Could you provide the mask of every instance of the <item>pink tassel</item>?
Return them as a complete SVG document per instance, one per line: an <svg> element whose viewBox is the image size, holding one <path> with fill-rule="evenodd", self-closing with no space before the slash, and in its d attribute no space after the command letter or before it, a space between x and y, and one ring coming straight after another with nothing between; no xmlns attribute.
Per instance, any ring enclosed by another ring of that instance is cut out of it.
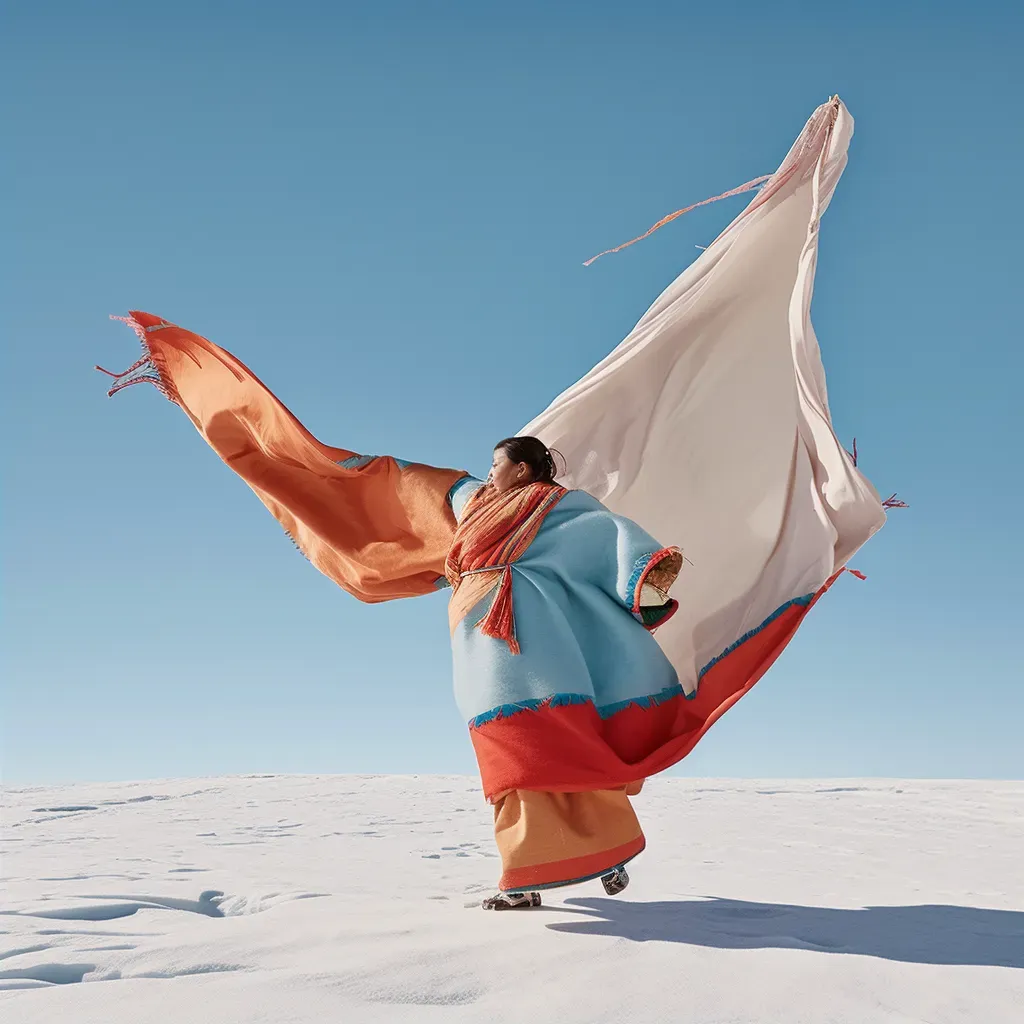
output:
<svg viewBox="0 0 1024 1024"><path fill-rule="evenodd" d="M583 266L589 266L599 258L605 255L618 252L648 237L661 227L679 217L699 207L752 190L767 181L773 175L763 175L722 194L702 201L674 212L664 217L656 223L643 234L611 249L602 252L584 262Z"/></svg>
<svg viewBox="0 0 1024 1024"><path fill-rule="evenodd" d="M149 362L149 355L145 354L126 370L119 373L115 373L104 368L98 365L94 366L95 370L105 373L115 379L119 379L126 376L143 366Z"/></svg>

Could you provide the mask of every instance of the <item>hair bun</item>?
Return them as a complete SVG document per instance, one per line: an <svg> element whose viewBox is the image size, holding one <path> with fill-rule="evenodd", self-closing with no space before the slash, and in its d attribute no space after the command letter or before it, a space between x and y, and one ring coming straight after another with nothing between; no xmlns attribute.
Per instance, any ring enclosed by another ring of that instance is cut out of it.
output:
<svg viewBox="0 0 1024 1024"><path fill-rule="evenodd" d="M501 449L512 462L524 463L530 468L533 480L552 484L557 473L556 453L535 436L522 436L520 437L506 438L495 446L496 450Z"/></svg>

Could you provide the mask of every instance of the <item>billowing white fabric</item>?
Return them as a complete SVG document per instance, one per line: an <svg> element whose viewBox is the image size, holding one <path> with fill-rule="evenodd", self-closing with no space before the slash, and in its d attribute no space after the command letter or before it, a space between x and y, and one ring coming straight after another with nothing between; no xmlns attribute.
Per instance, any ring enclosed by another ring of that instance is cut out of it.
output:
<svg viewBox="0 0 1024 1024"><path fill-rule="evenodd" d="M620 346L524 429L563 453L570 469L562 484L590 492L615 512L634 519L665 544L680 545L689 561L673 591L682 608L656 635L688 693L694 692L701 668L791 600L816 592L886 521L882 502L833 433L820 353L809 315L817 256L819 222L845 166L854 120L836 97L815 111L779 169L714 243L666 289Z"/></svg>

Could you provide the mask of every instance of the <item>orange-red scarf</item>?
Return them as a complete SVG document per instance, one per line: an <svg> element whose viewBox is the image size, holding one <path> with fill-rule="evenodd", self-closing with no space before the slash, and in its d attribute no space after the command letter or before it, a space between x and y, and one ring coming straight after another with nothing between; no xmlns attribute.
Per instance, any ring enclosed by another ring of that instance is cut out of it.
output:
<svg viewBox="0 0 1024 1024"><path fill-rule="evenodd" d="M566 493L566 489L551 483L533 483L499 494L488 485L479 489L468 502L446 561L446 576L453 589L448 612L452 632L469 612L488 592L497 587L490 609L477 626L485 635L504 640L514 654L521 653L515 631L512 595L512 564L524 554L536 536L545 518Z"/></svg>

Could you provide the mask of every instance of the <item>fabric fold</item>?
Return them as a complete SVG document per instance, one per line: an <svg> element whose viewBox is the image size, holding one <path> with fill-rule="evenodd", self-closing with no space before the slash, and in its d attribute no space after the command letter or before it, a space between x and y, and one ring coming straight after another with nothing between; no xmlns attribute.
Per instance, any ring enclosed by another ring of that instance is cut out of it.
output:
<svg viewBox="0 0 1024 1024"><path fill-rule="evenodd" d="M563 454L568 470L559 482L591 493L614 512L643 523L652 534L687 550L686 584L675 589L680 610L658 628L657 637L689 696L708 684L705 669L744 638L756 635L779 614L793 615L794 602L808 603L886 520L880 497L835 436L831 422L823 366L810 315L820 222L845 165L854 122L837 96L815 111L778 169L720 236L664 290L618 347L523 429ZM744 693L754 677L730 683Z"/></svg>

